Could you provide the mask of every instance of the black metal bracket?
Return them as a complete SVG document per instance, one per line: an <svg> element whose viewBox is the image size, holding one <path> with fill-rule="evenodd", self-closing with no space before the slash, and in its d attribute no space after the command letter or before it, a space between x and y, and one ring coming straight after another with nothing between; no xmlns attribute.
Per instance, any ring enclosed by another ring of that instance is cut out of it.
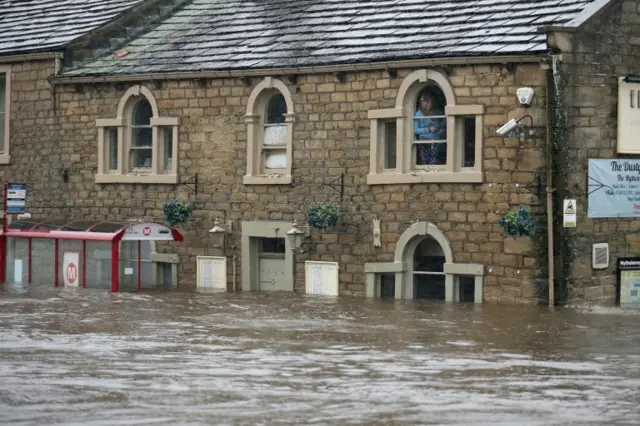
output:
<svg viewBox="0 0 640 426"><path fill-rule="evenodd" d="M195 175L185 181L181 182L179 182L179 185L183 185L192 190L197 196L198 192L198 174L196 173ZM193 185L193 187L190 186Z"/></svg>
<svg viewBox="0 0 640 426"><path fill-rule="evenodd" d="M341 176L326 184L322 184L320 188L324 187L328 187L334 190L335 191L340 193L340 202L342 203L344 195L344 180L345 174L343 173L342 172ZM339 188L337 187L336 186L339 181Z"/></svg>
<svg viewBox="0 0 640 426"><path fill-rule="evenodd" d="M534 195L540 200L542 199L543 186L541 176L537 173L536 176L533 181L530 182L526 185L522 187L531 193ZM535 193L534 191L533 189L535 189Z"/></svg>

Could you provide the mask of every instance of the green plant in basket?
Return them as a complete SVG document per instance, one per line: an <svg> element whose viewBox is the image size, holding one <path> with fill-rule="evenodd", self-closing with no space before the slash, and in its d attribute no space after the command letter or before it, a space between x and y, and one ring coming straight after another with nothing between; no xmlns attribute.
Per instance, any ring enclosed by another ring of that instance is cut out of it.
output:
<svg viewBox="0 0 640 426"><path fill-rule="evenodd" d="M331 203L325 204L317 204L310 207L307 213L307 221L310 227L321 229L326 229L335 227L338 223L340 218L340 211L338 205Z"/></svg>
<svg viewBox="0 0 640 426"><path fill-rule="evenodd" d="M506 234L514 237L521 236L529 236L533 234L535 226L533 214L529 208L521 204L518 209L507 212L498 222Z"/></svg>
<svg viewBox="0 0 640 426"><path fill-rule="evenodd" d="M184 201L178 200L166 200L163 205L163 211L165 223L170 226L182 225L187 223L190 217L193 210L193 205Z"/></svg>

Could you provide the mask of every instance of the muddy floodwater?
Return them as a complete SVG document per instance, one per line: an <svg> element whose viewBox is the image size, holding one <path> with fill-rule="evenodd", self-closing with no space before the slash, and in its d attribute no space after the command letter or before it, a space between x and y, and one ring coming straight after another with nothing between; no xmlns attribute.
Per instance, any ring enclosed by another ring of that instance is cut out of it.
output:
<svg viewBox="0 0 640 426"><path fill-rule="evenodd" d="M497 306L317 297L296 294L230 293L178 293L110 294L100 291L5 287L0 288L0 424L5 425L364 425L623 425L640 424L640 314L636 311L607 308L549 309L545 307Z"/></svg>

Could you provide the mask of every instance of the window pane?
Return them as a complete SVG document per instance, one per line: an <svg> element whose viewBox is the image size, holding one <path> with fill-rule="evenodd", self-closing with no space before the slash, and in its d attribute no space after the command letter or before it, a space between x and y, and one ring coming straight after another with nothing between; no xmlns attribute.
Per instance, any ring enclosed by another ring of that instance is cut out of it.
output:
<svg viewBox="0 0 640 426"><path fill-rule="evenodd" d="M439 272L443 272L444 270L445 257L441 245L434 239L430 237L424 239L416 248L414 254L414 271Z"/></svg>
<svg viewBox="0 0 640 426"><path fill-rule="evenodd" d="M142 128L132 128L132 147L152 147L152 129L149 127Z"/></svg>
<svg viewBox="0 0 640 426"><path fill-rule="evenodd" d="M286 146L287 136L287 125L268 125L270 126L265 126L264 131L263 146Z"/></svg>
<svg viewBox="0 0 640 426"><path fill-rule="evenodd" d="M105 136L105 140L107 152L107 166L108 170L118 170L118 147L117 132L117 128L104 128Z"/></svg>
<svg viewBox="0 0 640 426"><path fill-rule="evenodd" d="M279 93L272 96L269 100L267 104L265 119L265 124L269 124L284 123L285 121L286 107L286 103L284 98L282 94Z"/></svg>
<svg viewBox="0 0 640 426"><path fill-rule="evenodd" d="M459 302L474 302L475 296L475 276L459 276Z"/></svg>
<svg viewBox="0 0 640 426"><path fill-rule="evenodd" d="M380 298L388 298L392 299L395 298L395 274L380 274Z"/></svg>
<svg viewBox="0 0 640 426"><path fill-rule="evenodd" d="M5 117L7 96L6 91L6 74L0 74L0 152L4 152L4 148L5 144L4 142L5 124Z"/></svg>
<svg viewBox="0 0 640 426"><path fill-rule="evenodd" d="M420 166L425 165L446 165L447 155L447 145L444 141L439 143L434 143L414 144L414 150L415 164Z"/></svg>
<svg viewBox="0 0 640 426"><path fill-rule="evenodd" d="M463 133L463 156L462 160L463 162L462 167L475 167L475 149L476 145L475 141L476 137L476 128L475 124L476 120L475 117L462 117L463 123L462 122Z"/></svg>
<svg viewBox="0 0 640 426"><path fill-rule="evenodd" d="M396 139L396 120L386 120L381 122L381 127L380 131L382 135L383 151L384 158L383 165L384 169L396 169L396 154L397 150Z"/></svg>
<svg viewBox="0 0 640 426"><path fill-rule="evenodd" d="M152 162L152 148L141 148L143 149L137 148L139 149L132 149L131 154L131 168L151 168Z"/></svg>
<svg viewBox="0 0 640 426"><path fill-rule="evenodd" d="M414 281L414 295L415 299L445 300L445 275L416 275L415 273L413 277Z"/></svg>
<svg viewBox="0 0 640 426"><path fill-rule="evenodd" d="M285 253L285 238L262 238L261 241L262 243L260 252L264 253Z"/></svg>
<svg viewBox="0 0 640 426"><path fill-rule="evenodd" d="M447 145L446 143L447 135L446 118L444 115L444 111L446 104L446 99L443 92L438 86L432 85L427 85L419 94L416 100L414 121L413 119L414 142L415 146L413 156L416 165L446 165L446 159ZM435 141L432 143L425 143L421 141Z"/></svg>
<svg viewBox="0 0 640 426"><path fill-rule="evenodd" d="M173 129L170 127L165 127L160 129L161 130L163 151L163 156L164 160L163 169L166 173L172 173L173 157Z"/></svg>
<svg viewBox="0 0 640 426"><path fill-rule="evenodd" d="M286 150L265 150L265 169L283 169L287 167L287 161Z"/></svg>
<svg viewBox="0 0 640 426"><path fill-rule="evenodd" d="M151 106L149 102L146 98L141 98L136 104L134 108L132 124L135 126L146 125L150 125L150 120L152 116L152 110Z"/></svg>

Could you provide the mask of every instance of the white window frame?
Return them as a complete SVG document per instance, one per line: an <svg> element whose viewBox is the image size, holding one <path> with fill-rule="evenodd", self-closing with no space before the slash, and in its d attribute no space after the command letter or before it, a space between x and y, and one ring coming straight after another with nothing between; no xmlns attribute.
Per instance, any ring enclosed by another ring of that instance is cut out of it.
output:
<svg viewBox="0 0 640 426"><path fill-rule="evenodd" d="M387 109L369 110L368 115L370 122L370 170L366 180L369 185L383 184L426 183L483 183L483 159L482 155L483 137L483 123L484 105L479 104L469 105L457 105L453 88L445 75L435 71L422 69L412 72L404 80L399 88L395 107ZM416 99L420 92L429 84L438 86L444 94L446 99L445 113L447 125L447 163L441 166L415 166L413 162L413 129ZM384 157L384 139L380 132L379 121L396 119L396 169L383 169ZM463 133L460 127L463 117L475 117L475 163L473 167L463 167L464 146Z"/></svg>
<svg viewBox="0 0 640 426"><path fill-rule="evenodd" d="M243 179L244 185L277 184L291 184L292 177L293 124L295 120L292 96L286 85L280 80L270 77L266 77L254 88L249 98L245 118L247 129L247 162L246 173ZM286 136L286 157L287 163L285 168L268 170L264 166L263 139L265 123L264 117L268 100L278 91L284 97L287 109L285 116Z"/></svg>
<svg viewBox="0 0 640 426"><path fill-rule="evenodd" d="M97 119L96 124L98 131L98 164L95 183L129 183L158 184L178 184L178 133L179 117L160 117L156 100L152 93L146 86L137 85L128 89L119 101L116 118L110 119ZM128 159L132 144L132 129L131 120L133 109L140 97L146 98L151 106L153 114L150 124L152 129L152 164L150 169L134 169L130 167ZM105 137L109 128L117 128L117 169L109 170L108 142ZM172 132L172 162L170 170L164 170L164 153L162 133L168 129Z"/></svg>
<svg viewBox="0 0 640 426"><path fill-rule="evenodd" d="M6 65L0 65L0 74L5 75L5 89L4 112L4 116L0 116L0 120L4 120L4 131L2 135L4 139L4 149L0 153L0 164L10 164L10 116L11 94L11 67Z"/></svg>

